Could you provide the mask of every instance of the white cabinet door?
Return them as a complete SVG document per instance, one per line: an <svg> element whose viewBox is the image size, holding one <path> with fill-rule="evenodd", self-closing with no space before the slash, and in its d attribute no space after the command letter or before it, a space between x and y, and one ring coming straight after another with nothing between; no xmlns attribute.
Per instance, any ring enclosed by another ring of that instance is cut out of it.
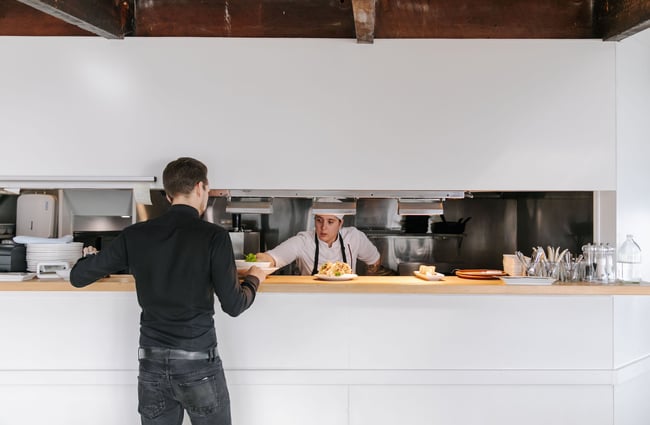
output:
<svg viewBox="0 0 650 425"><path fill-rule="evenodd" d="M355 386L350 389L350 425L393 425L397 424L420 425L574 425L613 425L612 387L604 386L538 386L532 385L510 386L495 386L491 385L479 386Z"/></svg>

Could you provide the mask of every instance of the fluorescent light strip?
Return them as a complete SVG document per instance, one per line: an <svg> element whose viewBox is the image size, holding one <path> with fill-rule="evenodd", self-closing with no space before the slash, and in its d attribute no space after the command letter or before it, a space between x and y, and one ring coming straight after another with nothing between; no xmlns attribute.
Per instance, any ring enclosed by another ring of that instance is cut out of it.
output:
<svg viewBox="0 0 650 425"><path fill-rule="evenodd" d="M356 215L356 202L314 202L312 207L312 211L314 215L334 215L338 214L351 215Z"/></svg>
<svg viewBox="0 0 650 425"><path fill-rule="evenodd" d="M229 202L226 206L226 213L243 214L269 214L273 213L273 207L271 202L246 202L244 201L240 202L234 201L236 202Z"/></svg>
<svg viewBox="0 0 650 425"><path fill-rule="evenodd" d="M398 201L398 215L424 215L428 216L433 215L441 215L444 213L443 206L442 202L436 201L437 202L427 201Z"/></svg>
<svg viewBox="0 0 650 425"><path fill-rule="evenodd" d="M58 182L156 182L156 176L0 176L0 182L49 182L53 181Z"/></svg>

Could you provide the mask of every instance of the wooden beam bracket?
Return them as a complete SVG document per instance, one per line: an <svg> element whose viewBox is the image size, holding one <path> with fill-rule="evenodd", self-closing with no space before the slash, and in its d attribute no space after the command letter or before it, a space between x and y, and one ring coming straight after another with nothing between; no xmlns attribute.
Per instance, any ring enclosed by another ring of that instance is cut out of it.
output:
<svg viewBox="0 0 650 425"><path fill-rule="evenodd" d="M374 43L374 37L376 17L376 0L352 0L352 5L354 17L356 37L358 43Z"/></svg>

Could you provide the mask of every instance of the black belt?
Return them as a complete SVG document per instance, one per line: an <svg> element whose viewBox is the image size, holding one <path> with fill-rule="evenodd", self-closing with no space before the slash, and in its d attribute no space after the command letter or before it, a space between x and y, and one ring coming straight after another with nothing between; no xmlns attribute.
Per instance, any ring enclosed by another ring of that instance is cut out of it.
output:
<svg viewBox="0 0 650 425"><path fill-rule="evenodd" d="M219 356L216 347L206 351L188 351L180 349L150 347L148 348L139 348L138 353L138 359L163 360L169 359L178 360L213 360Z"/></svg>

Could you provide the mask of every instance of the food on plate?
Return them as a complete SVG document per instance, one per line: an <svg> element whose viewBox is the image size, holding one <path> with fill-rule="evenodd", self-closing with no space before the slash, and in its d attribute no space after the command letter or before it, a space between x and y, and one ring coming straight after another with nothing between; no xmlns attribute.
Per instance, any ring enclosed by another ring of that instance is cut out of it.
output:
<svg viewBox="0 0 650 425"><path fill-rule="evenodd" d="M419 268L419 273L426 275L435 275L436 273L436 267L434 266L429 266L421 265Z"/></svg>
<svg viewBox="0 0 650 425"><path fill-rule="evenodd" d="M252 253L248 253L247 255L246 253L245 260L247 262L257 262L257 259L256 254Z"/></svg>
<svg viewBox="0 0 650 425"><path fill-rule="evenodd" d="M334 262L327 262L321 266L319 270L319 274L332 277L336 277L352 273L351 267L347 263L339 261Z"/></svg>

